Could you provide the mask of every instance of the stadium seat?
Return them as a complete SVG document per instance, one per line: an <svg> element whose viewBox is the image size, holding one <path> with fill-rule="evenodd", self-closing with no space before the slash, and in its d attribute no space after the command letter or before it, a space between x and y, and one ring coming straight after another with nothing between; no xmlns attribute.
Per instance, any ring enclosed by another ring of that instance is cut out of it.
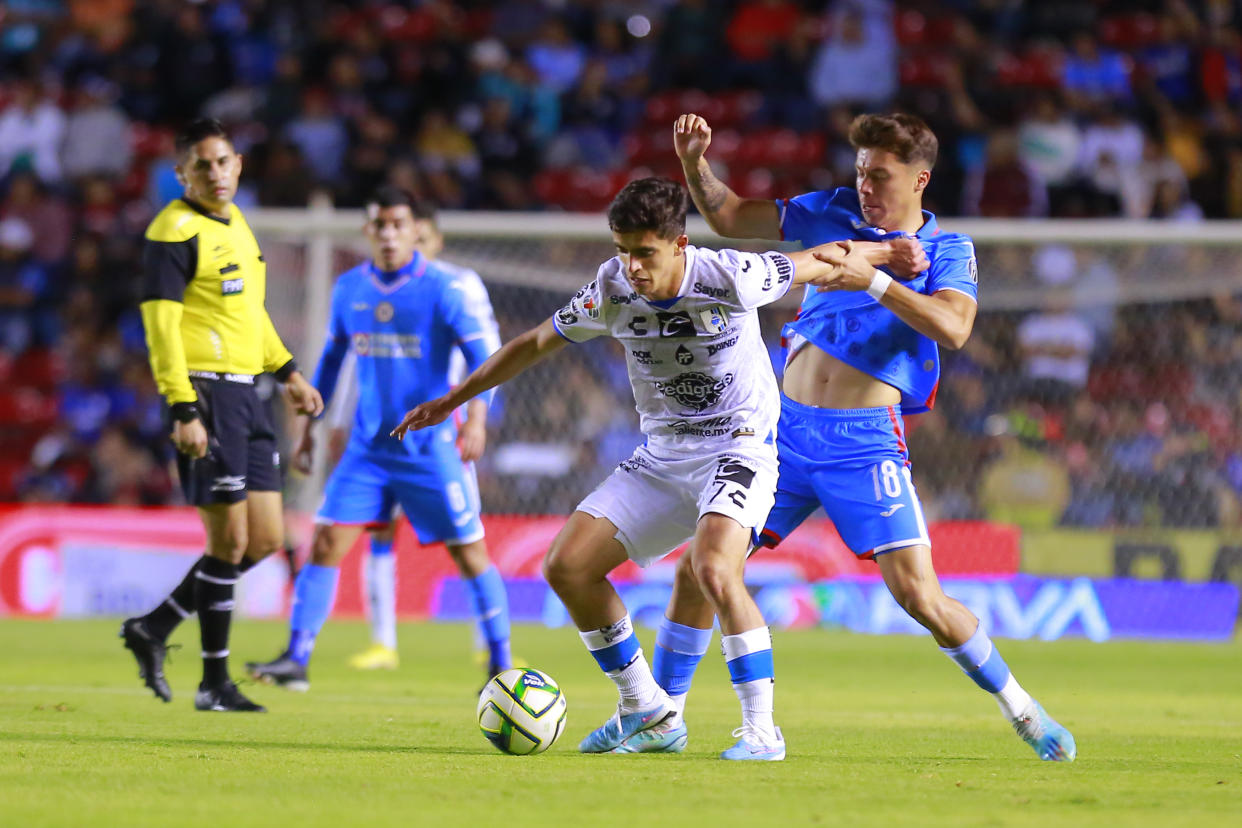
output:
<svg viewBox="0 0 1242 828"><path fill-rule="evenodd" d="M55 397L31 388L17 387L0 391L0 426L49 426L55 421L57 414L57 401Z"/></svg>
<svg viewBox="0 0 1242 828"><path fill-rule="evenodd" d="M1159 23L1153 15L1144 13L1136 13L1107 18L1099 23L1097 31L1101 42L1108 46L1127 51L1132 51L1153 43L1159 35Z"/></svg>
<svg viewBox="0 0 1242 828"><path fill-rule="evenodd" d="M64 379L66 366L61 355L52 349L36 348L24 352L13 364L11 373L13 386L24 386L46 391L53 388Z"/></svg>

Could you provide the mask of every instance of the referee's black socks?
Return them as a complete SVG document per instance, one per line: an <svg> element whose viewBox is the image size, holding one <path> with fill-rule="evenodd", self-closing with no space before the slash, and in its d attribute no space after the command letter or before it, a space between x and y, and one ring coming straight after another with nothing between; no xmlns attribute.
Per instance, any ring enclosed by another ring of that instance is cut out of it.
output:
<svg viewBox="0 0 1242 828"><path fill-rule="evenodd" d="M229 632L234 601L234 589L240 571L237 565L214 558L204 557L200 561L194 584L195 604L199 614L200 634L204 669L203 685L214 686L230 681L227 664Z"/></svg>
<svg viewBox="0 0 1242 828"><path fill-rule="evenodd" d="M165 600L142 618L147 631L157 640L164 642L180 622L196 611L197 605L194 591L197 580L196 575L207 556L201 556L193 565L180 583L176 586ZM258 563L244 556L237 568L239 574L244 573Z"/></svg>

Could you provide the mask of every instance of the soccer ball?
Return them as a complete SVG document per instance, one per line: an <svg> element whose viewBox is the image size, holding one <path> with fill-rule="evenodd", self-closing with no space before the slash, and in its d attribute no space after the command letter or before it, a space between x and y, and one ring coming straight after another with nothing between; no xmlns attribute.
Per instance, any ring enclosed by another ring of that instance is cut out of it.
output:
<svg viewBox="0 0 1242 828"><path fill-rule="evenodd" d="M526 755L544 752L555 742L564 730L566 719L566 699L555 680L541 671L528 668L510 668L499 673L489 681L480 694L477 713L480 728L485 737L501 751L515 755Z"/></svg>

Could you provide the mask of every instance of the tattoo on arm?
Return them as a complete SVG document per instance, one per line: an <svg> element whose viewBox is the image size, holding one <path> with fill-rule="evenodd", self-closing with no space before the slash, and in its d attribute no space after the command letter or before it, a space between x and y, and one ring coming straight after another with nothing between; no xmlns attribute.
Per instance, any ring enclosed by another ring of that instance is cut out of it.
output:
<svg viewBox="0 0 1242 828"><path fill-rule="evenodd" d="M724 206L729 194L729 188L716 178L705 161L700 161L698 167L686 178L694 201L704 213L714 214Z"/></svg>

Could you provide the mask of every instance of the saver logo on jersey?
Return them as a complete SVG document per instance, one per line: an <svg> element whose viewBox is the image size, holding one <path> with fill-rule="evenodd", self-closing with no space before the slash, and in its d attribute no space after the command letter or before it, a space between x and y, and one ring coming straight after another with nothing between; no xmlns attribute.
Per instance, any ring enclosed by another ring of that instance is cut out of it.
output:
<svg viewBox="0 0 1242 828"><path fill-rule="evenodd" d="M730 319L729 315L721 305L713 305L706 310L700 311L699 315L703 323L705 331L709 334L718 334L723 332L728 326Z"/></svg>
<svg viewBox="0 0 1242 828"><path fill-rule="evenodd" d="M669 312L656 312L656 318L659 329L659 335L664 338L691 337L696 336L695 328L689 313L685 311Z"/></svg>
<svg viewBox="0 0 1242 828"><path fill-rule="evenodd" d="M654 384L658 392L675 400L683 406L695 412L701 412L717 404L723 391L733 383L734 373L727 373L718 379L701 372L689 372L681 374L666 382L656 381Z"/></svg>

